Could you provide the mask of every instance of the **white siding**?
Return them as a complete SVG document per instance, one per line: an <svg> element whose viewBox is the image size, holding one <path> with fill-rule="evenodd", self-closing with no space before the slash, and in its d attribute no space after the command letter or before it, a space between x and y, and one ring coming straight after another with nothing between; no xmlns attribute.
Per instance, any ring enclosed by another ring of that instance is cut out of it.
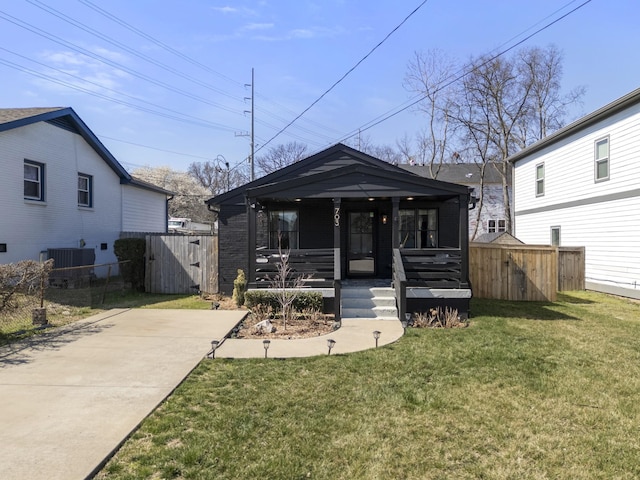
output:
<svg viewBox="0 0 640 480"><path fill-rule="evenodd" d="M515 235L525 243L550 244L550 226L561 226L561 246L586 246L586 282L613 286L640 293L640 203L640 104L619 113L523 159L516 163L514 180ZM594 142L606 136L610 139L610 176L608 181L595 182L594 170ZM535 197L535 166L543 162L545 166L545 195L540 197Z"/></svg>
<svg viewBox="0 0 640 480"><path fill-rule="evenodd" d="M9 263L24 259L39 259L39 252L48 248L79 247L82 239L85 243L85 248L96 248L96 263L114 262L113 244L122 229L121 192L120 180L118 176L81 136L43 122L34 124L0 133L0 159L3 171L0 177L0 202L3 210L0 231L0 243L6 243L8 252L0 254L0 263ZM23 163L26 158L45 165L45 202L26 201L23 197ZM77 195L77 177L78 171L93 176L93 208L78 208ZM100 250L101 243L107 243L107 250Z"/></svg>
<svg viewBox="0 0 640 480"><path fill-rule="evenodd" d="M166 204L167 195L131 185L123 185L123 231L130 232L166 232L167 219Z"/></svg>

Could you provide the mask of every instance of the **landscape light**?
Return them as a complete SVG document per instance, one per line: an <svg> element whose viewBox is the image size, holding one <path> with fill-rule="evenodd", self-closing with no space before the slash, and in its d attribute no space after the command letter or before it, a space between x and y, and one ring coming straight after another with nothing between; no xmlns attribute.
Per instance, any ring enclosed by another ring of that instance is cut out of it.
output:
<svg viewBox="0 0 640 480"><path fill-rule="evenodd" d="M331 353L332 348L335 346L336 341L332 339L328 339L327 341L328 351L328 355L332 354Z"/></svg>
<svg viewBox="0 0 640 480"><path fill-rule="evenodd" d="M263 341L263 345L265 352L265 358L267 358L267 352L269 348L270 344L270 340L266 339L264 340Z"/></svg>
<svg viewBox="0 0 640 480"><path fill-rule="evenodd" d="M375 341L375 345L377 349L378 346L378 341L380 337L381 333L381 332L377 330L373 332L373 334Z"/></svg>
<svg viewBox="0 0 640 480"><path fill-rule="evenodd" d="M211 354L213 360L215 357L215 352L220 342L217 340L212 340L211 343L212 352Z"/></svg>

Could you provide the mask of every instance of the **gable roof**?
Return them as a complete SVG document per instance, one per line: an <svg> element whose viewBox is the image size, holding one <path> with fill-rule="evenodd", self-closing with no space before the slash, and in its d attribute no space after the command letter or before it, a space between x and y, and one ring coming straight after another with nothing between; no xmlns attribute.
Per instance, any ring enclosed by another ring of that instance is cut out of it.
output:
<svg viewBox="0 0 640 480"><path fill-rule="evenodd" d="M468 193L468 187L424 178L401 171L396 171L376 169L364 164L355 163L313 174L300 176L247 189L247 196L251 198L261 197L293 199L297 197L312 198L332 198L338 196L344 198L407 196L455 196Z"/></svg>
<svg viewBox="0 0 640 480"><path fill-rule="evenodd" d="M246 191L255 191L259 187L268 186L295 179L313 176L315 181L324 177L315 177L315 176L321 174L349 166L360 165L369 171L390 172L410 176L414 176L401 168L343 144L339 143L324 150L253 181L210 199L205 202L210 205L217 205L228 202L239 196L243 196Z"/></svg>
<svg viewBox="0 0 640 480"><path fill-rule="evenodd" d="M587 115L551 134L508 158L507 161L514 163L531 154L537 152L597 123L622 111L630 107L640 103L640 87L624 96Z"/></svg>
<svg viewBox="0 0 640 480"><path fill-rule="evenodd" d="M80 135L119 177L121 184L127 184L170 195L173 193L153 185L133 178L107 149L71 107L36 107L34 108L12 108L0 109L0 133L40 122L45 122Z"/></svg>

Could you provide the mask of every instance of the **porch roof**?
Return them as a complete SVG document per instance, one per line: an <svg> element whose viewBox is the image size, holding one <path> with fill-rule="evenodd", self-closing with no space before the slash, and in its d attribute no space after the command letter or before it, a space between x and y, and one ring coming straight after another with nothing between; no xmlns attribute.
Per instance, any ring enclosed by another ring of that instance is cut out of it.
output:
<svg viewBox="0 0 640 480"><path fill-rule="evenodd" d="M247 197L251 199L261 198L284 199L313 198L337 198L416 197L451 197L468 194L468 187L430 179L399 171L380 170L361 164L354 164L323 172L261 185L246 190Z"/></svg>

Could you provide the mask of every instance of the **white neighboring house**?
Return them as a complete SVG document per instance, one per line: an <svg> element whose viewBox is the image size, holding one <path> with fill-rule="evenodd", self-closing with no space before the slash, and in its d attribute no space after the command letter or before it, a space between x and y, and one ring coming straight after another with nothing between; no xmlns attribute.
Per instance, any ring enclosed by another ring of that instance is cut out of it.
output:
<svg viewBox="0 0 640 480"><path fill-rule="evenodd" d="M572 246L584 246L586 253L586 285L588 289L617 294L640 299L640 88L599 109L512 156L510 160L514 165L515 236L526 243Z"/></svg>
<svg viewBox="0 0 640 480"><path fill-rule="evenodd" d="M122 231L167 232L167 202L172 196L171 192L133 178L112 155L71 108L22 108L18 109L0 109L0 203L3 212L0 224L0 263L11 263L26 259L40 259L40 252L53 248L94 248L96 264L116 262L112 246Z"/></svg>

